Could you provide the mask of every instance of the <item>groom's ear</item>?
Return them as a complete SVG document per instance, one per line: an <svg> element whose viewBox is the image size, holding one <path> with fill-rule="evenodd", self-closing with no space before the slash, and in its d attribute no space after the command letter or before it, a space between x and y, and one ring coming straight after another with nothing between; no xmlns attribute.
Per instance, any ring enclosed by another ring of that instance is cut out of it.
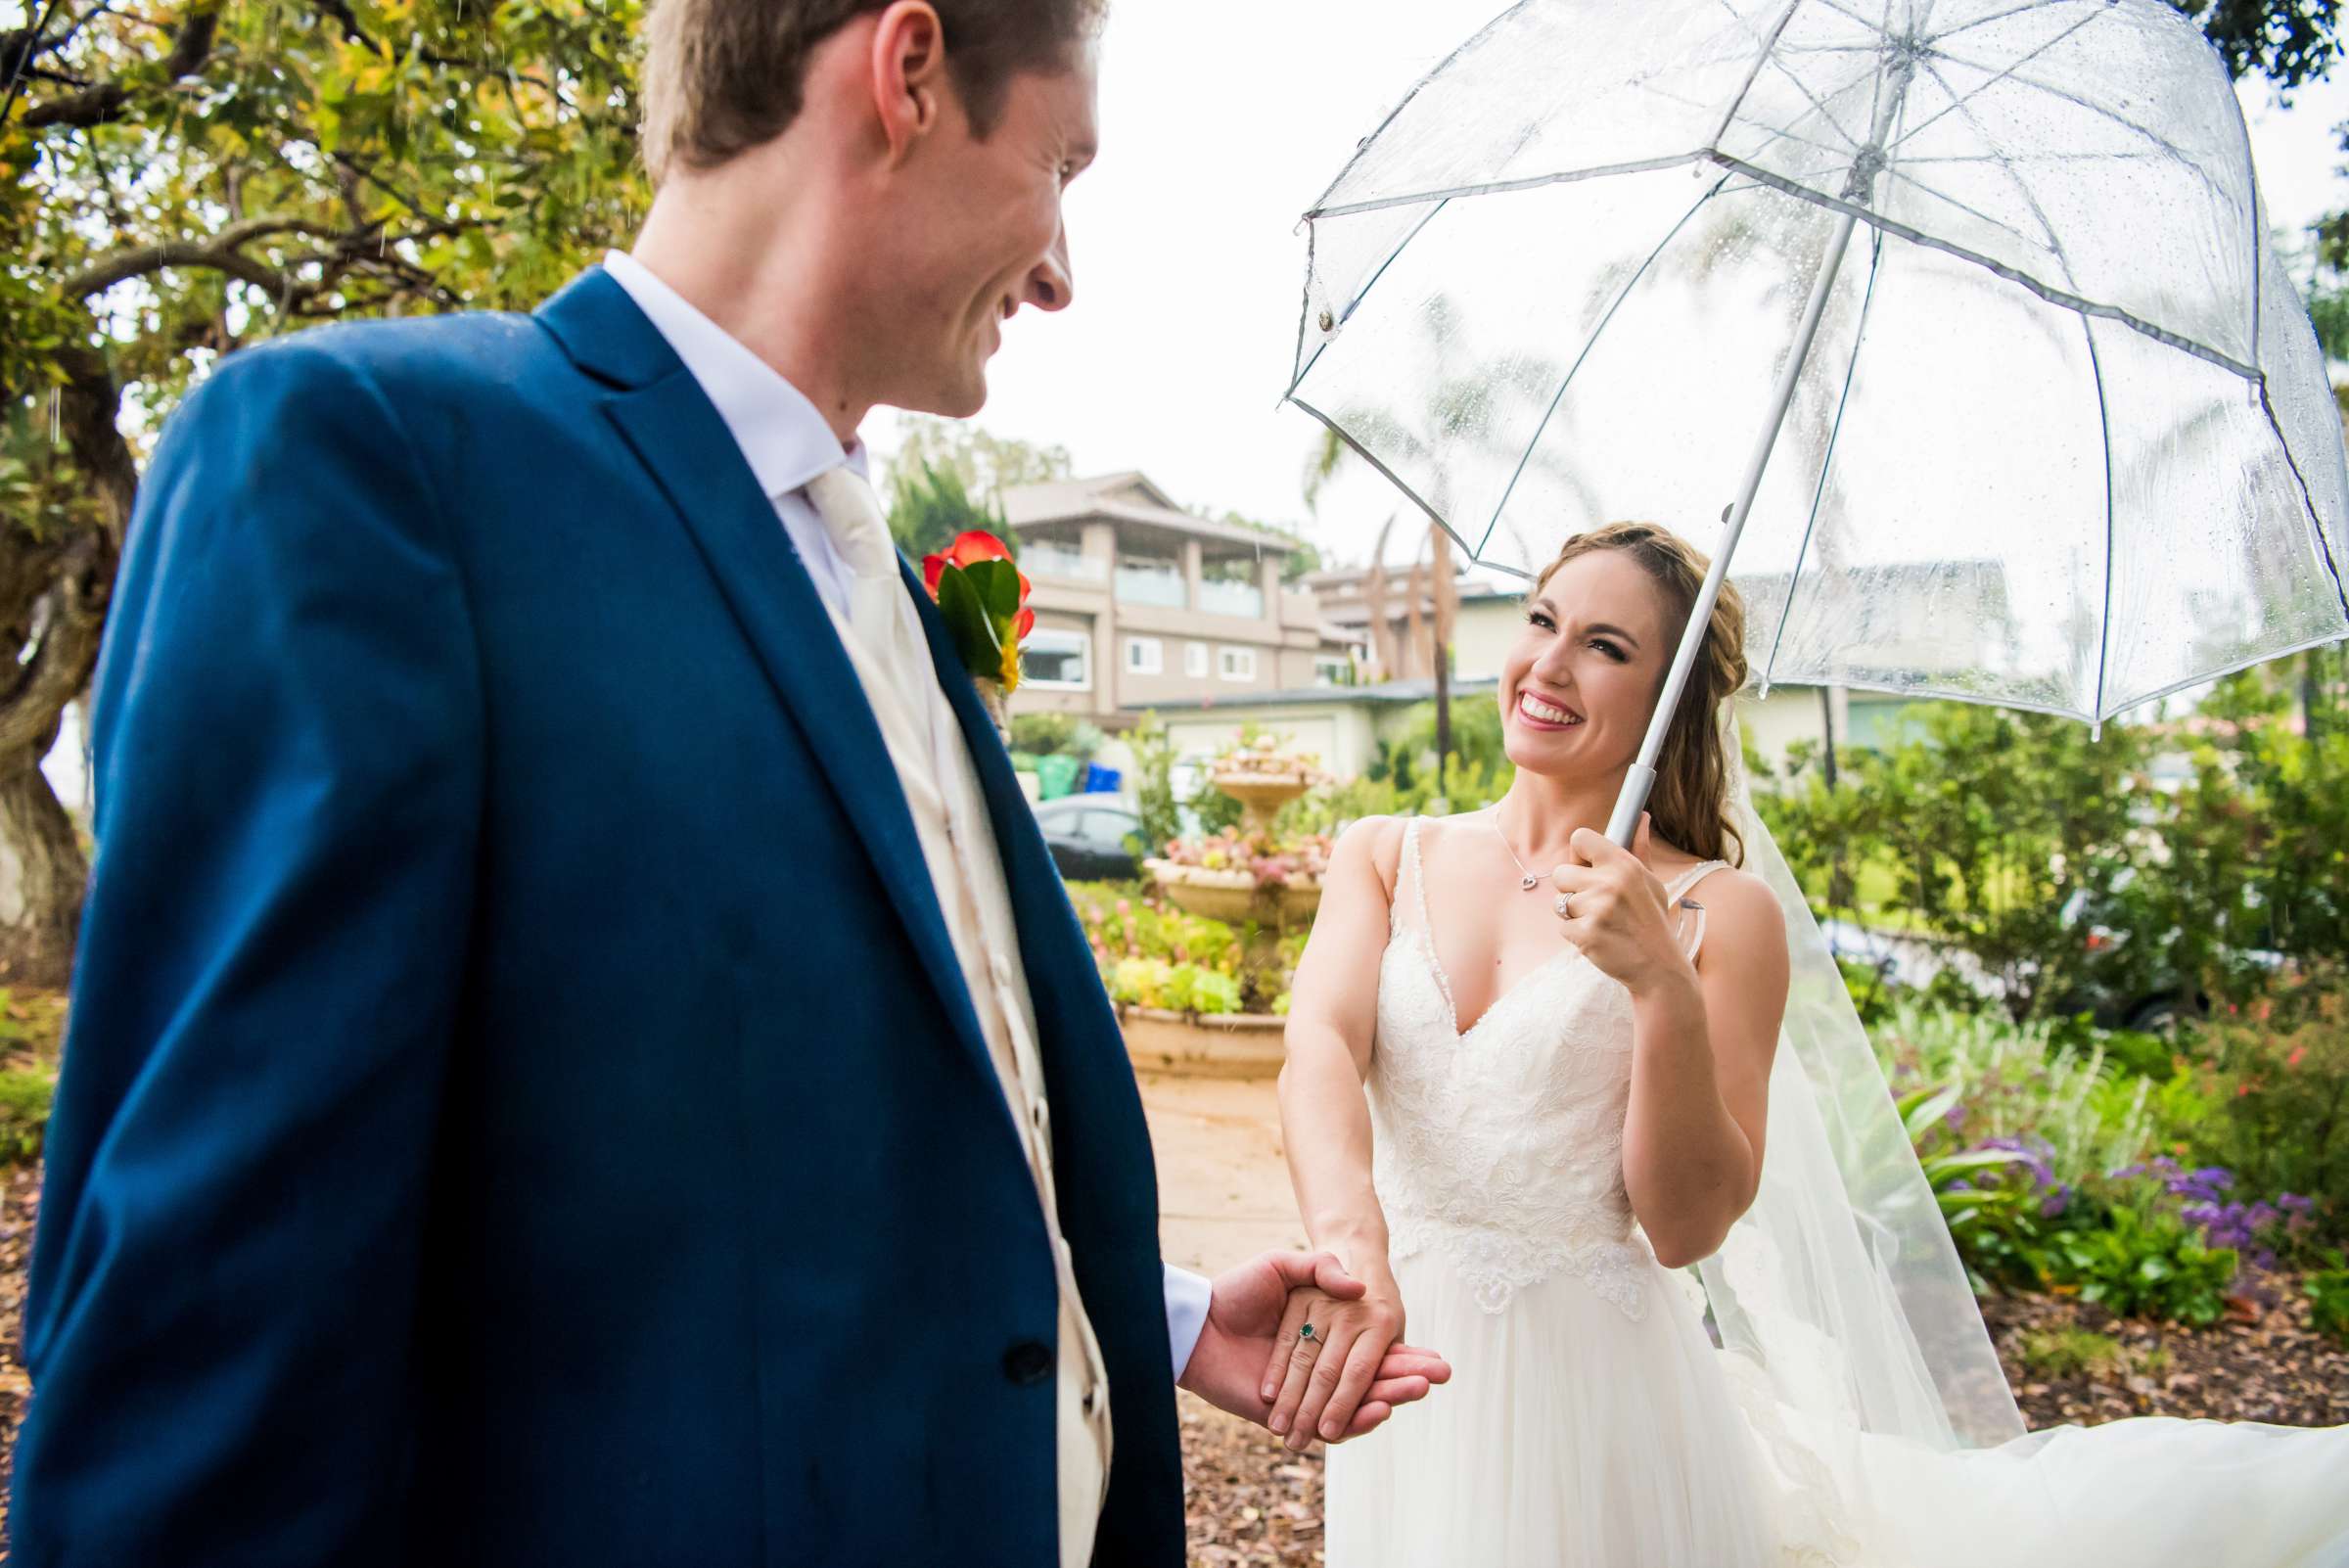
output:
<svg viewBox="0 0 2349 1568"><path fill-rule="evenodd" d="M871 84L882 136L892 166L901 163L921 138L937 130L946 111L946 97L952 90L947 69L943 23L929 0L897 0L882 12L872 34L870 61Z"/></svg>

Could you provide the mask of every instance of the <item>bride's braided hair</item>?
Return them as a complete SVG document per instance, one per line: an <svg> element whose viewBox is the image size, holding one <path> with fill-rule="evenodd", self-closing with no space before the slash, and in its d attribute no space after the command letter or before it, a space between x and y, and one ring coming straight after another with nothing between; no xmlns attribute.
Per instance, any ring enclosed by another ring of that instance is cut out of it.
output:
<svg viewBox="0 0 2349 1568"><path fill-rule="evenodd" d="M1661 753L1648 807L1654 837L1701 857L1743 864L1744 845L1732 822L1729 798L1729 761L1719 716L1724 703L1746 682L1745 610L1734 586L1725 582ZM1535 581L1537 595L1553 573L1572 559L1605 549L1627 554L1644 570L1664 599L1667 635L1675 648L1708 572L1710 560L1681 537L1654 524L1623 521L1572 536Z"/></svg>

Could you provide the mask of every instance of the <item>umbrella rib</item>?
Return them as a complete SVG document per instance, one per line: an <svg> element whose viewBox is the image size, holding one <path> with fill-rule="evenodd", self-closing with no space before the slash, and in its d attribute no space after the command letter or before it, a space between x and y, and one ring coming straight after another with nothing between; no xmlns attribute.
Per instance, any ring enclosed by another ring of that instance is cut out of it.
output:
<svg viewBox="0 0 2349 1568"><path fill-rule="evenodd" d="M1836 410L1822 455L1812 506L1790 574L1786 595L1761 677L1762 691L1768 692L1802 580L1801 576L1818 524L1840 432L1849 403L1881 263L1883 233L1875 230L1871 247L1870 269L1855 330L1854 342Z"/></svg>
<svg viewBox="0 0 2349 1568"><path fill-rule="evenodd" d="M2047 0L2028 0L2006 10L1976 18L1954 26L1943 32L1931 35L1924 42L1937 45L1941 40L2028 12L2045 8Z"/></svg>
<svg viewBox="0 0 2349 1568"><path fill-rule="evenodd" d="M2227 354L2157 325L2122 307L2096 301L2050 285L2013 266L1842 199L1831 198L1718 150L1704 156L1780 193L1838 211L1847 211L1884 232L1971 262L2029 291L2050 303L2086 314L2118 321L2148 338L2249 380L2258 378L2258 370Z"/></svg>
<svg viewBox="0 0 2349 1568"><path fill-rule="evenodd" d="M1331 207L1312 208L1303 215L1306 221L1352 215L1402 206L1459 198L1511 193L1550 185L1631 173L1647 172L1704 161L1721 161L1710 149L1698 148L1683 153L1583 169L1567 170L1507 180L1393 195Z"/></svg>
<svg viewBox="0 0 2349 1568"><path fill-rule="evenodd" d="M1715 146L1724 138L1758 77L1765 63L1771 58L1784 29L1802 0L1788 0L1767 37L1761 40L1761 45L1738 91L1734 96L1710 140ZM1722 8L1742 23L1743 20L1726 0L1720 0Z"/></svg>
<svg viewBox="0 0 2349 1568"><path fill-rule="evenodd" d="M1430 209L1393 249L1370 277L1346 304L1333 323L1333 329L1344 324L1400 254L1450 203L1448 198L1434 202ZM1309 375L1331 340L1326 340L1316 346L1311 358L1303 358L1303 346L1311 305L1311 286L1315 228L1308 222L1309 247L1307 299L1301 306L1299 325L1299 357L1304 359L1302 368L1296 370L1289 391L1293 392Z"/></svg>
<svg viewBox="0 0 2349 1568"><path fill-rule="evenodd" d="M1291 393L1289 401L1322 423L1341 440L1458 542L1474 558L1474 551L1444 517L1378 456L1366 448L1330 415Z"/></svg>
<svg viewBox="0 0 2349 1568"><path fill-rule="evenodd" d="M1844 138L1847 148L1856 153L1863 147L1836 119L1828 108L1796 73L1773 54L1768 64L1790 82L1816 109L1819 116L1835 134ZM1879 73L1872 67L1865 74L1874 76ZM1860 78L1856 77L1847 86L1856 85Z"/></svg>
<svg viewBox="0 0 2349 1568"><path fill-rule="evenodd" d="M2071 26L2006 66L1960 98L1938 71L1931 72L1953 99L1949 106L1907 130L1886 149L1888 153L1906 143L1950 115L1962 111L1974 98L2006 80L2039 56L2055 47L2096 20L2101 13L2091 12ZM1936 51L1942 58L1979 69L1991 69L1943 51ZM2029 78L2015 78L2029 84ZM1920 65L1926 57L1919 55Z"/></svg>
<svg viewBox="0 0 2349 1568"><path fill-rule="evenodd" d="M2109 644L2114 565L2113 529L2114 504L2113 451L2108 405L2092 320L2081 317L2096 396L2104 473L2104 552L2102 592L2099 616L2099 638L2094 722L2100 724L2105 715L2104 698L2109 662Z"/></svg>
<svg viewBox="0 0 2349 1568"><path fill-rule="evenodd" d="M2165 156L2181 163L2217 196L2226 197L2214 178L2194 159L2148 127L2132 120L2112 110L2055 85L2017 73L2011 79L2017 83L2041 91L2109 121L2151 144L2159 156ZM1985 69L1976 63L1953 55L1946 55L1954 62Z"/></svg>
<svg viewBox="0 0 2349 1568"><path fill-rule="evenodd" d="M1911 187L1923 195L2004 232L2025 244L2039 244L2009 223L1959 201L1902 172L1896 167L1888 166L1885 172L1893 178Z"/></svg>
<svg viewBox="0 0 2349 1568"><path fill-rule="evenodd" d="M1497 30L1507 22L1536 4L1538 0L1519 0L1465 39L1419 78L1387 114L1376 127L1358 144L1358 148L1305 216L1313 217L1386 131L1425 87L1470 49Z"/></svg>
<svg viewBox="0 0 2349 1568"><path fill-rule="evenodd" d="M1648 254L1625 283L1591 330L1529 438L1505 487L1497 501L1483 536L1487 540L1497 526L1516 485L1576 375L1620 307L1659 256L1697 212L1718 195L1731 176L1726 174L1698 198Z"/></svg>
<svg viewBox="0 0 2349 1568"><path fill-rule="evenodd" d="M2306 479L2290 443L2282 432L2264 373L2257 384L2261 406L2283 453L2288 467L2300 488L2312 535L2321 561L2331 579L2345 622L2349 622L2349 588L2345 588L2339 564L2333 555Z"/></svg>
<svg viewBox="0 0 2349 1568"><path fill-rule="evenodd" d="M2076 279L2071 272L2068 254L2062 241L2030 186L2011 165L2003 161L1997 161L1994 165L2006 176L2043 231L2046 246L2061 269L2064 283L2076 285ZM1920 59L1919 65L1953 99L1953 110L1973 126L1987 146L1992 142L1988 129L1965 100L1960 100L1929 59Z"/></svg>

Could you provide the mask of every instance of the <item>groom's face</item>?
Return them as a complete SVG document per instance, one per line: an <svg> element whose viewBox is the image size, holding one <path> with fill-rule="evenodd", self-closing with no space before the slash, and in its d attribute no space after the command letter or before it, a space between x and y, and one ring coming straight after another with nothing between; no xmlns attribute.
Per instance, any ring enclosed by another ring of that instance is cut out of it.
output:
<svg viewBox="0 0 2349 1568"><path fill-rule="evenodd" d="M987 394L987 363L1001 345L1004 326L1023 304L1057 311L1072 302L1074 280L1062 203L1068 184L1092 161L1096 141L1096 66L1089 44L1062 70L1014 75L1000 114L986 138L975 136L957 102L950 107L927 155L909 164L890 246L894 303L880 329L889 341L889 382L878 400L925 412L964 418L979 411Z"/></svg>

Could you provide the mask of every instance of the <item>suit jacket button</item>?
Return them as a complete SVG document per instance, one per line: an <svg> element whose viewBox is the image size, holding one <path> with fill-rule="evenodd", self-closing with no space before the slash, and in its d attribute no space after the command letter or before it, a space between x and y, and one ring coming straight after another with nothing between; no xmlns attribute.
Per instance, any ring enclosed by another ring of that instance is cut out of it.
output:
<svg viewBox="0 0 2349 1568"><path fill-rule="evenodd" d="M1004 1357L1003 1367L1006 1377L1017 1386L1034 1386L1051 1379L1054 1365L1052 1353L1048 1347L1036 1341L1026 1341L1013 1345Z"/></svg>

